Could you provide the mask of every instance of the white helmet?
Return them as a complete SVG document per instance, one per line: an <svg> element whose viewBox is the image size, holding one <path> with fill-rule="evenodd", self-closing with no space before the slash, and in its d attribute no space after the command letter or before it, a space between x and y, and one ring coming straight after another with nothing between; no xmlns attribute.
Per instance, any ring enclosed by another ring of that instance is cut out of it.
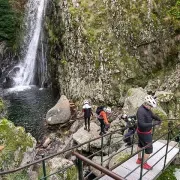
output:
<svg viewBox="0 0 180 180"><path fill-rule="evenodd" d="M104 111L108 113L111 113L111 108L110 107L106 107L105 109L104 107Z"/></svg>
<svg viewBox="0 0 180 180"><path fill-rule="evenodd" d="M127 118L127 114L123 114L121 117L122 119L126 119Z"/></svg>
<svg viewBox="0 0 180 180"><path fill-rule="evenodd" d="M155 100L151 95L147 95L145 98L145 103L146 103L151 106L154 107L158 106L157 105L156 101Z"/></svg>
<svg viewBox="0 0 180 180"><path fill-rule="evenodd" d="M84 104L89 104L88 100L84 100Z"/></svg>

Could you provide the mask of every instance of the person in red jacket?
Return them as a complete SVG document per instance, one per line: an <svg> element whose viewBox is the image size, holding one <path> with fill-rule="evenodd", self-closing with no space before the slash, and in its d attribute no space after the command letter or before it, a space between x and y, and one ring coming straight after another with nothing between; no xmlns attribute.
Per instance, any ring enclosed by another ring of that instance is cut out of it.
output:
<svg viewBox="0 0 180 180"><path fill-rule="evenodd" d="M107 115L111 113L111 108L109 107L104 107L102 111L101 110L98 116L99 117L97 117L100 123L100 129L101 127L100 131L101 130L99 135L101 135L106 134L105 130L108 130L110 126L107 116Z"/></svg>

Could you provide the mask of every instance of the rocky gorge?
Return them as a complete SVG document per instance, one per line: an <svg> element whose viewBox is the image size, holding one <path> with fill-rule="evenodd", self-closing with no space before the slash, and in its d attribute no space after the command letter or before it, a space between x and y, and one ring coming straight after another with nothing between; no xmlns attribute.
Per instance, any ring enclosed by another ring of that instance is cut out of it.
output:
<svg viewBox="0 0 180 180"><path fill-rule="evenodd" d="M93 0L89 1L83 0L53 0L48 2L46 16L44 26L46 33L48 68L51 78L52 87L58 89L60 95L62 95L57 104L48 111L46 115L46 121L48 128L52 128L51 133L47 134L43 141L38 143L30 134L26 134L22 127L16 127L10 122L4 118L4 113L1 117L1 135L0 142L5 145L5 149L2 151L0 168L4 170L9 170L20 166L41 158L41 154L48 155L67 149L75 145L83 143L98 136L99 126L95 116L92 119L90 132L85 131L83 127L83 119L81 116L81 107L84 99L90 99L94 113L97 106L101 104L112 106L113 113L110 118L111 124L110 132L126 126L124 122L118 117L123 113L130 115L135 114L138 107L143 103L143 99L148 93L156 96L158 100L158 107L153 111L162 118L164 122L159 131L158 135L162 134L167 127L167 118L180 119L180 94L179 90L180 74L180 29L179 16L180 0L160 0L155 2L154 0L141 1L121 0ZM18 49L12 50L14 46L5 39L0 39L0 63L1 67L0 76L3 81L9 71L7 71L19 61ZM52 173L61 168L73 164L73 157L66 155L62 155L47 161L48 173ZM16 177L27 179L39 179L42 174L42 168L38 166L29 169L24 173L0 177L0 179L7 178L12 179ZM124 137L122 133L114 134L114 142L116 146L109 150L112 154L124 147L124 143L120 144L115 143ZM125 154L121 154L108 162L106 166L111 167L128 155L129 151ZM97 141L91 144L91 149L93 154L94 149L100 149L100 143ZM66 179L77 178L71 174L77 174L76 170L72 169L72 172L66 174ZM24 1L18 1L22 6L15 6L15 1L9 1L14 4L13 8L23 7ZM92 161L100 163L100 156L93 156ZM4 110L3 100L0 104L0 112ZM62 176L54 175L50 179L60 179ZM88 147L83 146L82 151L86 153ZM94 169L90 170L96 175L100 174ZM109 137L106 137L105 144L109 144ZM107 157L107 149L103 154Z"/></svg>

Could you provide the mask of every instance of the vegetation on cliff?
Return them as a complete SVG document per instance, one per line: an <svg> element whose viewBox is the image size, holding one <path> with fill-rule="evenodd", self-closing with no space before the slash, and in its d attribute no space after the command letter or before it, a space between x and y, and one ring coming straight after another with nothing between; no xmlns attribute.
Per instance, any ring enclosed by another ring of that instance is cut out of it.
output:
<svg viewBox="0 0 180 180"><path fill-rule="evenodd" d="M15 50L17 47L17 45L19 41L20 36L20 32L22 21L24 9L24 5L26 1L27 0L0 0L0 42L4 41L7 42L7 45L14 48Z"/></svg>
<svg viewBox="0 0 180 180"><path fill-rule="evenodd" d="M48 18L48 29L51 48L50 56L52 64L58 64L59 68L59 80L61 92L75 100L82 98L89 97L93 98L96 94L95 101L105 101L111 104L118 104L119 98L124 96L129 88L138 86L145 87L150 79L156 78L160 73L159 79L161 84L166 71L170 74L170 70L174 68L178 62L178 51L179 51L177 38L179 26L179 0L175 0L143 1L139 0L135 1L108 1L92 0L88 2L84 0L78 1L73 1L69 0L65 1L53 0L53 18Z"/></svg>

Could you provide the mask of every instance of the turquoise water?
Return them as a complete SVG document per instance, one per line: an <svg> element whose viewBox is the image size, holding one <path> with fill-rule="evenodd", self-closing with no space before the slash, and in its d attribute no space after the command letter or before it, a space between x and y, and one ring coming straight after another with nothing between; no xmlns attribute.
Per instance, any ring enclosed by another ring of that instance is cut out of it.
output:
<svg viewBox="0 0 180 180"><path fill-rule="evenodd" d="M36 87L32 87L30 88L26 88L22 91L20 91L16 89L10 89L4 90L4 97L7 101L8 102L8 106L7 111L8 109L7 118L10 120L17 126L23 126L27 132L31 133L36 139L36 140L40 140L47 131L45 120L45 117L48 110L55 105L57 101L57 97L55 97L51 89L40 89Z"/></svg>

